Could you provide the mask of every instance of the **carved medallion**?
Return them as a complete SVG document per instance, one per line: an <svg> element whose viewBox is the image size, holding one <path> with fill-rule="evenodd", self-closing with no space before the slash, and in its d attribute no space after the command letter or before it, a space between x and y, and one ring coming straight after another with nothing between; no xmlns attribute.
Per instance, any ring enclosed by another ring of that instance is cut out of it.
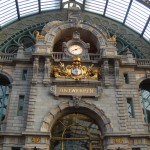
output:
<svg viewBox="0 0 150 150"><path fill-rule="evenodd" d="M120 144L123 143L123 139L120 137L116 137L114 140L114 141L116 144Z"/></svg>
<svg viewBox="0 0 150 150"><path fill-rule="evenodd" d="M39 137L32 137L31 141L35 143L37 143L41 141L41 138Z"/></svg>

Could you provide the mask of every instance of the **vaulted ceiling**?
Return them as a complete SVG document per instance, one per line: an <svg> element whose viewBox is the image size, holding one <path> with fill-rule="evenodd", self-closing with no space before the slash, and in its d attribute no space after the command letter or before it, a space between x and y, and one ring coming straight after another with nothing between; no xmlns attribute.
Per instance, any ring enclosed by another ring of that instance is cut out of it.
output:
<svg viewBox="0 0 150 150"><path fill-rule="evenodd" d="M64 10L69 7L70 7L74 4L81 9L82 13L87 13L99 17L99 22L104 23L100 18L106 18L106 20L111 20L117 24L119 24L124 28L130 29L134 33L136 33L136 41L137 45L132 44L132 38L130 38L133 34L129 34L126 36L130 36L129 39L122 37L123 35L122 34L118 35L122 38L128 43L129 40L130 43L139 55L138 57L145 58L150 56L150 51L147 49L150 49L150 8L149 1L145 2L141 0L8 0L0 0L0 36L1 34L0 41L0 50L4 49L4 48L9 42L19 34L24 32L20 29L19 33L17 31L16 35L12 34L10 38L8 38L9 32L12 28L18 30L18 24L22 22L28 18L32 18L33 16L42 15L40 24L44 26L44 23L48 22L44 17L44 13L52 12L56 11L60 11ZM119 33L119 28L118 28L113 24L111 24L109 30L113 35L115 28ZM90 22L90 19L85 14L84 20ZM26 24L28 29L29 29L28 23L23 23L24 29ZM37 20L32 20L36 27ZM118 40L118 45L119 47L122 41ZM58 16L59 20L64 19L60 14L61 17ZM15 22L15 27L9 27L14 25ZM121 28L120 30L122 33L123 31ZM112 26L113 30L110 30ZM5 37L7 39L4 41ZM55 20L55 18L52 19ZM143 53L140 52L143 51ZM107 27L107 22L106 25ZM142 38L142 43L141 41Z"/></svg>
<svg viewBox="0 0 150 150"><path fill-rule="evenodd" d="M122 23L124 25L134 30L138 33L144 38L149 41L150 39L150 8L148 4L140 0L87 0L8 0L1 0L0 3L0 27L2 28L6 25L14 21L16 21L22 19L23 17L43 12L44 11L58 10L59 9L67 8L73 5L74 1L76 2L76 6L81 8L82 11L86 11L95 13L99 15L102 15Z"/></svg>

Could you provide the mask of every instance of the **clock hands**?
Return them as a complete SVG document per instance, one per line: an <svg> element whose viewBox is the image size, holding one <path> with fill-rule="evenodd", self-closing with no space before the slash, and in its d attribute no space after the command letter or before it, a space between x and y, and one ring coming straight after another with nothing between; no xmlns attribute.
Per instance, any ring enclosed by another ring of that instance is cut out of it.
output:
<svg viewBox="0 0 150 150"><path fill-rule="evenodd" d="M75 51L79 49L74 49L71 51Z"/></svg>
<svg viewBox="0 0 150 150"><path fill-rule="evenodd" d="M82 49L81 46L77 45L73 45L69 47L70 54L71 53L74 55L78 55L82 53Z"/></svg>

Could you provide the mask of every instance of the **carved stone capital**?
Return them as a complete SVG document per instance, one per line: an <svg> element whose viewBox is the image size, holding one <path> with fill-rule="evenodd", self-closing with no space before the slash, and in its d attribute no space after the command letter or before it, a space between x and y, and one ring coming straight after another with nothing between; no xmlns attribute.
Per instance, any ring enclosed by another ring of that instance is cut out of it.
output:
<svg viewBox="0 0 150 150"><path fill-rule="evenodd" d="M79 108L79 105L81 101L82 96L73 96L74 106L75 108Z"/></svg>
<svg viewBox="0 0 150 150"><path fill-rule="evenodd" d="M37 79L33 78L31 82L34 86L35 85L37 84Z"/></svg>
<svg viewBox="0 0 150 150"><path fill-rule="evenodd" d="M50 92L51 94L56 96L56 85L52 85L54 86L50 86Z"/></svg>

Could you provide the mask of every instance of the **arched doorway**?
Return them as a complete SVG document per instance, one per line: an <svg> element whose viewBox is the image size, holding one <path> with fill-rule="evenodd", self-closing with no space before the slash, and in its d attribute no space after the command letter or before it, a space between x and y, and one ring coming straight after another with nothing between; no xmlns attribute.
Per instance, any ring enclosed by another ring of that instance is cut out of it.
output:
<svg viewBox="0 0 150 150"><path fill-rule="evenodd" d="M140 84L139 86L141 94L141 100L142 106L144 117L144 121L148 124L150 124L150 78L143 80Z"/></svg>
<svg viewBox="0 0 150 150"><path fill-rule="evenodd" d="M51 139L50 150L103 150L103 145L102 134L96 122L90 117L84 114L78 113L71 113L64 116L57 120L51 131Z"/></svg>
<svg viewBox="0 0 150 150"><path fill-rule="evenodd" d="M0 118L1 124L3 124L3 120L4 122L6 116L6 112L8 101L10 86L10 81L9 80L5 75L1 74L0 75Z"/></svg>

